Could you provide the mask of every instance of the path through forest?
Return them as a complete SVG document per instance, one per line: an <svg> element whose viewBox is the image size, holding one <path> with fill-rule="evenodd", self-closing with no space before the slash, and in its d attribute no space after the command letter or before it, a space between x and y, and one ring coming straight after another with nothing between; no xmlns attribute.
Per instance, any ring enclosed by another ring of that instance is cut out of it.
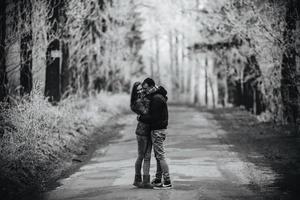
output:
<svg viewBox="0 0 300 200"><path fill-rule="evenodd" d="M147 199L151 200L160 199L164 200L207 199L244 199L263 199L270 194L274 194L268 186L276 179L276 174L267 165L258 167L253 163L245 161L238 152L233 151L232 144L222 142L222 138L227 134L213 118L212 114L205 112L200 112L193 108L172 106L170 109L170 122L167 140L167 155L170 167L171 177L173 181L174 188L170 190L157 190L137 189L132 186L134 174L134 165L137 151L134 131L136 124L136 115L128 115L120 118L118 123L126 123L125 128L121 132L122 137L113 141L105 147L99 148L89 162L68 178L60 180L61 185L54 190L47 193L47 200L65 200L69 199L80 200L90 200L109 199L114 200L131 199ZM152 158L151 174L154 175L155 161ZM254 155L258 157L261 155Z"/></svg>

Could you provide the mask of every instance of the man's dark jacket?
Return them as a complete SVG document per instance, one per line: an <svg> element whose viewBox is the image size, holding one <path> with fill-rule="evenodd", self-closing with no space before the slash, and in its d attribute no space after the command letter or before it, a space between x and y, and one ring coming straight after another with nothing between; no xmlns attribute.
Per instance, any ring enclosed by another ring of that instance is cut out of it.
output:
<svg viewBox="0 0 300 200"><path fill-rule="evenodd" d="M150 108L149 113L145 115L141 115L139 119L140 121L145 123L150 124L151 130L155 130L166 129L168 125L168 116L167 97L167 92L161 85L156 91L151 94L149 94L150 96Z"/></svg>

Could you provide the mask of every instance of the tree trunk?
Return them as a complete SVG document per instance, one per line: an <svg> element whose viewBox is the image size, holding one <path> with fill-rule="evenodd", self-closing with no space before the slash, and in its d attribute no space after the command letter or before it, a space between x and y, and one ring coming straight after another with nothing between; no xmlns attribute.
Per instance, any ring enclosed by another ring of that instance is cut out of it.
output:
<svg viewBox="0 0 300 200"><path fill-rule="evenodd" d="M227 72L225 72L225 76L223 80L224 82L224 106L227 107L229 102L229 94L228 83L228 79Z"/></svg>
<svg viewBox="0 0 300 200"><path fill-rule="evenodd" d="M297 53L296 62L296 75L297 84L296 82L298 94L298 99L297 103L298 107L297 117L296 121L297 125L297 133L300 134L300 37L298 36L296 40ZM300 29L300 15L299 17L300 10L300 6L299 1L296 5L297 18L296 25L296 33L299 33Z"/></svg>
<svg viewBox="0 0 300 200"><path fill-rule="evenodd" d="M60 99L60 58L55 56L53 52L58 52L60 44L59 40L55 40L51 43L50 43L47 49L46 56L46 71L45 90L45 96L48 97L50 102L58 102Z"/></svg>
<svg viewBox="0 0 300 200"><path fill-rule="evenodd" d="M193 105L194 101L195 91L195 70L196 64L194 56L196 55L191 55L190 61L191 61L189 73L190 77L189 75L189 87L190 97L190 101Z"/></svg>
<svg viewBox="0 0 300 200"><path fill-rule="evenodd" d="M241 91L241 95L243 99L244 96L244 69L245 71L244 66L237 66L241 68L240 71L240 78L239 76ZM243 100L242 98L242 102L245 102Z"/></svg>
<svg viewBox="0 0 300 200"><path fill-rule="evenodd" d="M60 9L61 19L63 16L63 21L60 21L62 34L60 49L61 51L61 68L60 73L61 73L60 77L61 77L60 83L61 87L60 86L61 91L60 91L63 96L67 91L68 93L70 82L70 74L71 74L69 66L70 65L69 54L69 46L65 39L68 39L69 34L68 29L64 28L65 23L66 25L67 19L67 15L66 15L68 4L68 3L63 1L61 2L60 3ZM95 66L97 63L97 58L95 55Z"/></svg>
<svg viewBox="0 0 300 200"><path fill-rule="evenodd" d="M160 84L161 81L160 80L161 73L160 72L160 51L159 47L160 49L159 40L159 36L157 35L155 36L156 52L156 57L157 71L157 75L158 81L157 79L159 86Z"/></svg>
<svg viewBox="0 0 300 200"><path fill-rule="evenodd" d="M150 70L151 78L155 77L154 76L154 60L152 54L149 56L150 60L149 58L150 66ZM150 39L150 48L152 51L153 47L153 41L154 40Z"/></svg>
<svg viewBox="0 0 300 200"><path fill-rule="evenodd" d="M171 82L172 94L173 94L175 98L176 97L175 93L174 80L174 56L173 58L174 53L172 52L174 52L173 39L173 35L172 31L169 31L169 48L170 64L170 73L169 73L171 77L170 78Z"/></svg>
<svg viewBox="0 0 300 200"><path fill-rule="evenodd" d="M21 23L21 31L23 32L21 36L21 39L20 44L21 42L20 48L21 54L20 52L21 68L20 77L21 91L20 91L22 96L23 95L27 93L30 93L32 89L32 38L31 17L32 13L32 9L31 2L28 0L24 0L20 3ZM29 28L30 27L28 31L25 31L25 28L26 24Z"/></svg>
<svg viewBox="0 0 300 200"><path fill-rule="evenodd" d="M207 107L208 103L208 75L207 71L208 65L208 60L206 56L205 60L205 64L204 68L205 72L205 104Z"/></svg>
<svg viewBox="0 0 300 200"><path fill-rule="evenodd" d="M186 70L185 59L185 39L184 35L182 35L181 44L181 70L182 68L181 77L182 77L181 80L181 93L185 93L186 91L186 81L187 77L186 76L186 72L187 68Z"/></svg>
<svg viewBox="0 0 300 200"><path fill-rule="evenodd" d="M63 42L62 41L61 47L62 55L62 59L61 76L61 94L65 94L67 92L69 85L70 80L69 73L69 53L68 44Z"/></svg>
<svg viewBox="0 0 300 200"><path fill-rule="evenodd" d="M195 90L194 97L194 102L192 102L196 105L199 104L199 91L200 73L199 58L198 59L197 55L194 56L196 56L195 61L195 72L194 70L195 76L195 82L194 89L195 87L194 92Z"/></svg>
<svg viewBox="0 0 300 200"><path fill-rule="evenodd" d="M185 70L187 70L186 73L187 74L186 77L187 77L186 84L186 92L189 93L191 92L191 85L192 75L193 71L192 73L193 65L191 55L189 55L187 60L187 64L188 68Z"/></svg>
<svg viewBox="0 0 300 200"><path fill-rule="evenodd" d="M7 90L6 86L7 82L6 67L6 55L5 46L6 28L6 2L7 1L3 0L0 3L0 101L3 101L7 94Z"/></svg>
<svg viewBox="0 0 300 200"><path fill-rule="evenodd" d="M175 30L175 40L174 51L175 67L175 82L176 94L177 98L179 96L180 86L180 72L179 67L180 69L179 62L179 55L178 57L179 51L179 43L178 34Z"/></svg>
<svg viewBox="0 0 300 200"><path fill-rule="evenodd" d="M287 2L286 21L286 28L284 34L285 43L287 44L283 57L281 75L282 73L281 88L282 97L283 105L283 109L284 115L287 121L287 122L296 123L298 116L298 98L299 92L297 88L296 65L296 59L295 38L294 31L296 30L297 14L298 16L297 9L298 4L297 0L290 0Z"/></svg>
<svg viewBox="0 0 300 200"><path fill-rule="evenodd" d="M213 83L210 77L209 76L208 81L209 85L211 89L212 98L213 104L213 108L217 107L216 106L216 97L215 92L213 87Z"/></svg>
<svg viewBox="0 0 300 200"><path fill-rule="evenodd" d="M257 93L256 86L255 85L251 85L253 96L253 114L256 115L257 115Z"/></svg>
<svg viewBox="0 0 300 200"><path fill-rule="evenodd" d="M150 75L152 79L154 76L154 60L152 56L150 58Z"/></svg>

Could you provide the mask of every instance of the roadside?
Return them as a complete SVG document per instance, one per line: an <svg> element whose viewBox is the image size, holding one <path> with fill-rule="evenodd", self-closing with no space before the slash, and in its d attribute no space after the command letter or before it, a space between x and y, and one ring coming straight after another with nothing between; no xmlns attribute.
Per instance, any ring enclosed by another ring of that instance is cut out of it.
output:
<svg viewBox="0 0 300 200"><path fill-rule="evenodd" d="M52 177L46 185L45 192L55 188L59 186L58 179L66 178L77 171L81 167L85 165L92 157L96 149L100 148L107 145L109 141L120 137L119 133L123 128L125 124L117 123L118 119L123 116L128 115L125 113L109 118L104 126L98 127L94 129L93 133L86 138L78 147L82 151L73 150L73 155L66 160L69 164L66 168L62 169L60 174L54 177Z"/></svg>
<svg viewBox="0 0 300 200"><path fill-rule="evenodd" d="M14 199L39 199L40 193L54 186L57 179L67 176L74 171L86 161L90 158L95 148L96 143L104 144L111 138L116 137L118 130L123 126L114 124L114 119L124 114L129 111L128 105L129 101L127 94L117 94L101 93L97 95L86 98L71 97L60 102L55 106L51 105L43 96L41 92L34 90L31 94L13 102L0 104L0 129L3 134L0 137L0 193L1 197L7 200Z"/></svg>
<svg viewBox="0 0 300 200"><path fill-rule="evenodd" d="M239 157L243 160L255 164L258 168L270 167L278 174L274 182L265 183L261 180L262 184L256 181L259 177L253 177L253 182L252 187L263 194L269 193L269 197L273 199L296 199L300 194L299 188L300 182L300 137L294 134L292 128L287 126L278 126L271 123L261 123L252 115L246 111L238 108L230 108L224 109L209 110L209 111L227 133L220 138L223 144L232 144L231 150L238 153Z"/></svg>

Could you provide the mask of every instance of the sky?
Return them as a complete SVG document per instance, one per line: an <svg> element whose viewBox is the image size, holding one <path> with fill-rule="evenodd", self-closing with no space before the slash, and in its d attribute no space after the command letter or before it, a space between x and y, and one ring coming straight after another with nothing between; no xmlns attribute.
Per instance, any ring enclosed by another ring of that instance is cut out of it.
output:
<svg viewBox="0 0 300 200"><path fill-rule="evenodd" d="M137 0L139 11L143 19L143 24L141 28L142 32L142 36L145 41L145 43L141 51L146 63L148 62L147 58L154 57L155 49L153 49L154 37L159 36L160 58L161 66L168 66L170 61L169 48L169 40L168 36L170 31L176 31L180 36L184 35L185 39L185 48L199 42L206 42L210 40L205 33L200 32L206 26L219 21L212 18L217 16L212 13L217 9L224 4L225 0L216 0L212 1L206 0Z"/></svg>

